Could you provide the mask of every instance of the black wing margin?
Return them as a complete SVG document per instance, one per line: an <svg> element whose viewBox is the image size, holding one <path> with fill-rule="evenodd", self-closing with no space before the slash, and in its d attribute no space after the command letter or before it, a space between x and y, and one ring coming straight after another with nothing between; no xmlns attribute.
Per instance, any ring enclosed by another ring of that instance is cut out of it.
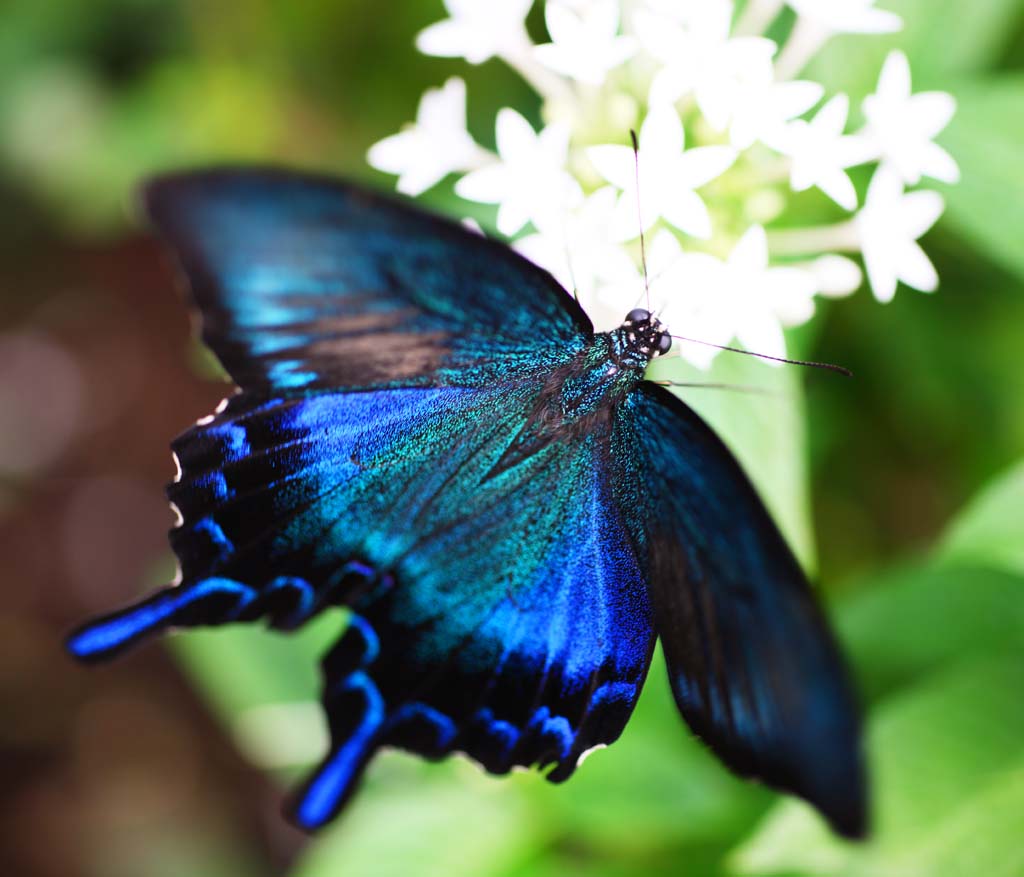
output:
<svg viewBox="0 0 1024 877"><path fill-rule="evenodd" d="M620 505L635 514L637 533L646 530L649 589L656 630L662 641L675 700L689 726L734 771L804 798L819 810L839 833L855 839L867 831L867 794L856 699L833 636L799 566L738 463L713 431L672 393L646 381L623 402L616 433L616 458L628 461Z"/></svg>

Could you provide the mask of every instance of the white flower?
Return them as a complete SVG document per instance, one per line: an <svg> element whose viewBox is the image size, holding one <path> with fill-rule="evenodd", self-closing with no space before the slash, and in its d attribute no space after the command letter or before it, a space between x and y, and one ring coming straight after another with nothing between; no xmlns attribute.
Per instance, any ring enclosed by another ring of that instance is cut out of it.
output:
<svg viewBox="0 0 1024 877"><path fill-rule="evenodd" d="M875 93L864 99L863 110L868 123L864 135L875 147L882 160L893 167L907 184L916 185L923 175L954 184L959 178L959 168L949 153L933 142L933 138L946 127L955 112L956 104L951 94L935 91L912 95L910 66L905 53L892 50L885 60Z"/></svg>
<svg viewBox="0 0 1024 877"><path fill-rule="evenodd" d="M668 17L691 26L697 26L701 23L724 13L731 18L733 5L732 0L640 0L639 5L656 14Z"/></svg>
<svg viewBox="0 0 1024 877"><path fill-rule="evenodd" d="M788 4L801 16L834 33L889 33L902 29L902 20L898 14L874 8L875 0L787 0Z"/></svg>
<svg viewBox="0 0 1024 877"><path fill-rule="evenodd" d="M637 13L634 22L638 37L646 51L663 65L651 84L650 104L672 103L691 92L702 113L714 129L721 131L727 128L735 112L751 89L768 85L772 80L771 60L777 48L773 41L759 37L730 38L731 4L707 2L691 11L682 22L668 14Z"/></svg>
<svg viewBox="0 0 1024 877"><path fill-rule="evenodd" d="M900 29L901 17L868 0L543 0L549 43L534 45L525 25L533 0L443 0L449 17L421 32L416 43L423 52L479 63L496 56L536 92L545 126L538 132L511 107L500 110L496 123L497 155L477 145L466 131L465 86L457 78L423 95L415 124L371 147L369 161L398 175L398 189L416 195L454 171L465 173L454 189L464 199L497 206L496 227L516 249L573 290L598 329L613 327L633 306L666 307L665 319L677 333L725 345L734 340L753 351L779 357L785 350L784 329L813 317L816 296L845 297L862 285L865 271L842 253L862 253L870 286L879 300L889 301L900 281L927 291L937 286L936 272L916 241L942 213L943 201L935 192L904 192L925 176L953 183L960 174L954 159L934 142L955 111L952 97L942 92L912 93L909 64L902 52L889 53L874 93L863 100L864 127L846 134L851 109L846 94L826 96L824 85L796 77L834 34L882 34ZM817 188L837 206L818 223L802 226L787 214L791 194L779 181L782 173L794 192ZM878 163L863 210L847 169L867 162ZM709 364L715 350L681 342L676 349L700 366ZM647 285L641 269L639 233L647 232ZM622 145L625 131L640 126L636 149ZM780 16L787 4L797 14L788 32ZM683 241L705 239L698 252L683 252ZM781 48L768 34L786 34ZM754 147L759 141L779 155Z"/></svg>
<svg viewBox="0 0 1024 877"><path fill-rule="evenodd" d="M938 284L938 277L933 265L916 241L933 226L944 210L943 198L935 191L919 191L905 194L902 182L896 172L883 165L875 173L869 186L864 207L854 219L870 283L876 299L883 303L893 299L898 281L921 291L934 291Z"/></svg>
<svg viewBox="0 0 1024 877"><path fill-rule="evenodd" d="M537 134L526 120L514 109L504 108L497 113L496 138L500 161L469 173L456 183L455 193L468 200L499 205L496 224L499 231L506 236L515 235L529 220L538 224L553 223L582 198L580 185L565 170L568 155L569 129L560 123L553 123Z"/></svg>
<svg viewBox="0 0 1024 877"><path fill-rule="evenodd" d="M815 280L817 294L832 298L844 297L853 293L862 285L863 277L860 267L851 259L835 254L825 254L802 266L805 270L809 271Z"/></svg>
<svg viewBox="0 0 1024 877"><path fill-rule="evenodd" d="M466 89L464 81L453 76L440 88L426 90L420 101L415 124L374 144L368 152L368 161L375 168L399 176L397 190L414 197L430 188L452 172L468 170L479 165L487 154L473 140L466 130Z"/></svg>
<svg viewBox="0 0 1024 877"><path fill-rule="evenodd" d="M525 26L525 18L534 0L443 0L450 17L428 27L419 33L416 40L417 47L423 54L446 57L463 57L472 64L479 64L494 56L519 52L528 41Z"/></svg>
<svg viewBox="0 0 1024 877"><path fill-rule="evenodd" d="M627 305L630 309L638 304L638 288L645 298L639 303L646 305L648 293L651 307L657 311L663 310L668 303L690 285L690 278L687 277L685 259L687 254L683 249L676 234L661 227L651 238L647 247L647 264L648 276L645 284L642 273L637 271L635 287L629 291L629 297L621 299L615 303L619 309Z"/></svg>
<svg viewBox="0 0 1024 877"><path fill-rule="evenodd" d="M820 101L826 90L819 83L801 80L789 82L771 82L758 84L745 90L742 101L736 103L730 128L730 140L735 149L744 150L758 140L769 138L783 127L788 122L805 113Z"/></svg>
<svg viewBox="0 0 1024 877"><path fill-rule="evenodd" d="M514 248L532 261L548 270L568 290L575 292L595 323L601 322L600 317L607 317L610 322L607 328L617 326L626 312L617 305L612 314L595 313L595 309L601 302L624 292L627 298L634 299L640 286L638 281L639 275L631 256L612 236L612 222L618 193L608 185L588 197L578 209L567 213L560 222L542 224L538 231L515 241Z"/></svg>
<svg viewBox="0 0 1024 877"><path fill-rule="evenodd" d="M741 150L747 148L765 132L774 131L785 122L803 114L818 102L824 94L824 87L814 82L775 82L772 61L778 46L771 40L759 37L730 37L731 9L730 4L706 3L699 14L689 15L684 26L668 16L640 12L634 17L637 33L646 51L664 65L651 84L650 103L673 102L691 92L706 121L717 131L729 129L731 145Z"/></svg>
<svg viewBox="0 0 1024 877"><path fill-rule="evenodd" d="M684 130L679 116L672 107L663 105L650 110L640 132L638 158L628 146L602 145L589 148L586 153L599 174L622 191L616 210L615 233L619 239L626 240L637 237L641 229L647 230L661 217L684 232L699 238L710 238L712 233L711 219L706 206L694 190L721 175L736 159L736 151L729 147L715 146L700 147L684 151ZM637 205L637 166L640 180L640 214Z"/></svg>
<svg viewBox="0 0 1024 877"><path fill-rule="evenodd" d="M766 236L763 227L751 226L724 261L705 253L687 253L680 258L676 276L685 280L685 286L671 294L661 316L670 330L713 344L726 345L736 338L745 349L775 357L786 356L783 327L804 323L814 312L813 298L817 286L814 275L799 267L770 267ZM696 365L705 369L716 354L715 348L678 342L679 354Z"/></svg>
<svg viewBox="0 0 1024 877"><path fill-rule="evenodd" d="M763 138L768 145L792 159L791 186L794 191L803 191L813 186L817 187L840 206L851 211L857 207L857 197L853 185L844 169L865 160L865 143L860 137L843 134L849 111L849 101L844 93L831 98L810 121L798 119Z"/></svg>
<svg viewBox="0 0 1024 877"><path fill-rule="evenodd" d="M548 2L545 9L546 25L553 42L537 46L534 51L537 59L552 70L579 81L595 85L603 84L609 71L625 62L636 50L636 42L632 37L618 35L619 13L617 0L594 0L577 13L564 3Z"/></svg>

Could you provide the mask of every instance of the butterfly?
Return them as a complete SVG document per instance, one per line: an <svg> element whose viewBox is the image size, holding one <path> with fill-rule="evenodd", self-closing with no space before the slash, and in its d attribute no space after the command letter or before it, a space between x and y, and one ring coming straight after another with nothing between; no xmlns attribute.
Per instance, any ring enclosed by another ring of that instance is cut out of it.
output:
<svg viewBox="0 0 1024 877"><path fill-rule="evenodd" d="M167 492L178 519L169 539L180 564L180 582L73 632L66 646L81 661L102 660L165 628L263 620L275 629L292 630L330 606L350 609L347 628L323 659L323 704L330 731L330 752L294 798L289 814L299 826L314 831L343 809L371 758L387 744L433 759L462 751L495 775L520 765L545 768L554 783L569 778L587 751L618 739L632 713L660 637L676 704L687 724L733 772L807 799L844 836L866 833L867 798L857 704L840 653L802 572L741 468L714 432L672 392L643 378L647 364L673 342L654 314L636 308L614 332L597 333L579 304L551 276L504 245L407 203L342 182L283 170L227 168L158 177L144 189L144 210L181 265L201 317L202 335L239 390L172 443L179 472Z"/></svg>

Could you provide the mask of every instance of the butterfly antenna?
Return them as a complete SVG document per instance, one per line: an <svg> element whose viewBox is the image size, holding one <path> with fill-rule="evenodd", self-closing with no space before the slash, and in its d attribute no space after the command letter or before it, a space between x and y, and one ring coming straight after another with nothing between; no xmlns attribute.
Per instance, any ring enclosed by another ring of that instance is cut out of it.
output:
<svg viewBox="0 0 1024 877"><path fill-rule="evenodd" d="M725 345L720 345L705 341L672 334L672 338L679 340L703 345L726 351L739 353L777 362L826 370L838 373L846 377L853 377L853 372L846 368L835 364L822 362L791 359L765 354Z"/></svg>
<svg viewBox="0 0 1024 877"><path fill-rule="evenodd" d="M640 231L640 248L646 298L646 306L650 313L650 289L646 257L645 238L643 224L643 216L640 195L639 149L637 133L631 128L630 134L634 156L634 166L637 197L637 212Z"/></svg>

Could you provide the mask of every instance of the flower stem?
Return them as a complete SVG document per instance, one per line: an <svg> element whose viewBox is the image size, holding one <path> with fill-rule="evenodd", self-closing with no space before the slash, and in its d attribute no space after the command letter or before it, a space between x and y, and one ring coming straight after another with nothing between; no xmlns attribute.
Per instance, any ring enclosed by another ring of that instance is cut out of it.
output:
<svg viewBox="0 0 1024 877"><path fill-rule="evenodd" d="M797 20L775 64L776 77L780 82L796 78L832 35L831 31L816 22L801 16Z"/></svg>
<svg viewBox="0 0 1024 877"><path fill-rule="evenodd" d="M768 232L769 249L774 256L800 256L840 251L845 252L858 252L860 248L860 240L855 221L849 220L831 225L803 228L779 229Z"/></svg>
<svg viewBox="0 0 1024 877"><path fill-rule="evenodd" d="M735 25L734 32L735 36L756 36L764 34L782 9L783 0L749 0Z"/></svg>

